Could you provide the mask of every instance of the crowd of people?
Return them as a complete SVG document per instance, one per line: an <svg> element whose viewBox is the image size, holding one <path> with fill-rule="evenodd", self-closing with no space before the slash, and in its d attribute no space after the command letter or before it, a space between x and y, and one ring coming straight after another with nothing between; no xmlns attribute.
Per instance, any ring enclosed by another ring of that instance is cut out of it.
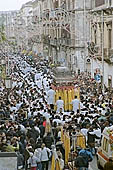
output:
<svg viewBox="0 0 113 170"><path fill-rule="evenodd" d="M50 169L50 167L52 156L52 146L55 145L57 153L58 158L62 170L67 168L68 170L68 165L65 165L65 149L62 141L61 140L61 127L69 134L71 143L71 151L75 150L74 149L73 140L78 134L82 133L85 137L86 145L86 149L78 148L76 145L75 167L81 170L84 168L87 170L89 166L89 162L93 161L93 157L96 153L95 144L100 144L101 138L102 133L105 127L113 126L113 97L107 89L103 95L101 88L94 79L91 79L90 74L83 73L79 75L75 75L75 80L74 84L75 88L80 87L80 101L76 96L72 103L73 111L64 110L64 105L63 101L60 96L56 103L55 102L55 90L52 89L53 77L52 71L49 67L49 63L45 60L37 62L37 63L28 57L19 55L15 55L10 59L13 60L14 68L12 74L12 89L8 90L5 87L3 83L0 87L0 152L16 152L18 156L18 169L22 169L22 168L34 170L46 170ZM50 131L46 131L47 123L51 123L51 127ZM85 162L83 157L84 153L87 155L86 158L87 158ZM57 109L55 112L54 107L56 105Z"/></svg>

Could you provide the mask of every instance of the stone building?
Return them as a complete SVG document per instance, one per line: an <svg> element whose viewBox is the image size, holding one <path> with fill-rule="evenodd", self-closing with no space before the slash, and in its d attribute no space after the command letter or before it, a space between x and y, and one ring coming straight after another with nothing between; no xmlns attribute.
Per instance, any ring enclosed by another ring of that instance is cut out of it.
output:
<svg viewBox="0 0 113 170"><path fill-rule="evenodd" d="M86 71L86 60L88 55L87 48L87 43L90 38L89 16L88 12L91 8L91 0L69 0L71 1L63 0L33 0L23 5L18 14L15 20L15 36L17 40L18 44L21 48L25 48L27 45L27 48L41 54L48 59L50 59L53 63L68 66L73 72L78 70L82 71Z"/></svg>
<svg viewBox="0 0 113 170"><path fill-rule="evenodd" d="M78 69L82 71L86 71L86 61L88 53L87 52L87 41L89 41L90 37L90 30L88 16L88 11L91 10L91 6L92 4L90 0L84 0L84 4L82 0L73 0L69 1L63 0L53 0L49 1L45 0L41 3L43 4L42 15L43 28L44 50L44 55L49 57L52 61L54 63L68 66L73 71L77 71Z"/></svg>
<svg viewBox="0 0 113 170"><path fill-rule="evenodd" d="M92 77L97 76L98 78L98 74L100 76L100 80L98 81L102 81L105 86L111 88L113 87L113 0L100 0L102 1L95 0L93 6L94 4L91 14L92 18L91 23L91 44L89 44L89 54L91 57L91 69Z"/></svg>
<svg viewBox="0 0 113 170"><path fill-rule="evenodd" d="M15 35L14 34L14 20L16 16L18 11L0 11L0 25L3 25L4 27L6 36L9 41L13 40Z"/></svg>
<svg viewBox="0 0 113 170"><path fill-rule="evenodd" d="M29 50L30 46L28 43L29 43L29 32L30 32L32 28L30 24L30 26L29 28L29 23L32 23L32 3L31 1L27 3L22 5L21 9L18 12L16 16L14 25L15 31L14 29L15 33L15 36L17 41L17 45L18 45L20 49L23 49L27 47Z"/></svg>

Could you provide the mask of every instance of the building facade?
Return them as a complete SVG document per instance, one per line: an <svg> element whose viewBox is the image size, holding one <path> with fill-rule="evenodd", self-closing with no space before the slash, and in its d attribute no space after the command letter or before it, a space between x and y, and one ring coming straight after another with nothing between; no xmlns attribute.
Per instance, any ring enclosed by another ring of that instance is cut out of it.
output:
<svg viewBox="0 0 113 170"><path fill-rule="evenodd" d="M92 11L91 14L91 40L89 46L89 54L91 57L91 72L93 79L97 74L97 76L100 75L100 81L107 87L109 87L109 89L113 87L113 0L103 0L99 1L95 0L94 6Z"/></svg>
<svg viewBox="0 0 113 170"><path fill-rule="evenodd" d="M16 38L19 48L23 49L27 47L27 50L32 50L42 55L47 59L51 60L52 63L59 65L68 66L73 72L78 70L82 71L86 71L87 66L86 65L86 60L88 55L87 48L87 41L89 41L90 33L89 20L88 16L88 12L91 8L91 0L84 0L84 4L82 0L72 0L68 1L64 0L33 0L23 5L17 14L14 23L14 30L13 32Z"/></svg>
<svg viewBox="0 0 113 170"><path fill-rule="evenodd" d="M15 21L14 25L15 31L14 29L15 33L15 36L17 40L17 44L20 49L23 49L27 47L27 49L28 51L30 47L29 42L29 32L30 32L32 28L31 24L29 28L29 23L32 23L32 3L31 1L23 5L17 14L16 18L15 16Z"/></svg>
<svg viewBox="0 0 113 170"><path fill-rule="evenodd" d="M113 65L113 19L112 15L113 7L113 0L72 0L68 1L64 0L33 0L23 5L19 11L4 13L6 14L1 13L2 17L0 21L5 23L6 33L8 38L15 37L17 44L20 49L24 49L31 50L39 54L49 60L53 63L57 65L68 66L73 72L82 71L91 72L93 79L97 75L101 76L101 80L106 86L113 87L113 81L112 75Z"/></svg>
<svg viewBox="0 0 113 170"><path fill-rule="evenodd" d="M50 57L53 63L58 64L69 66L72 71L78 71L76 70L85 71L86 69L86 60L88 55L87 48L87 43L90 39L90 28L89 23L90 25L88 11L91 10L92 5L91 0L84 0L84 4L82 0L73 0L69 1L63 0L52 0L48 2L47 0L44 0L42 4L43 4L42 15L43 28L44 48L44 55Z"/></svg>
<svg viewBox="0 0 113 170"><path fill-rule="evenodd" d="M2 26L3 24L4 28L5 34L7 38L9 41L13 41L14 37L15 39L14 30L14 20L16 16L18 11L1 11L0 14L0 25Z"/></svg>

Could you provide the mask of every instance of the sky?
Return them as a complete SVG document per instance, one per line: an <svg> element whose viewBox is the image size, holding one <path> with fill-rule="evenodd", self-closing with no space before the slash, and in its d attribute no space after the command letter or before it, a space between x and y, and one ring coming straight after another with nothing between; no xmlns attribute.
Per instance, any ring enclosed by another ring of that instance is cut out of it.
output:
<svg viewBox="0 0 113 170"><path fill-rule="evenodd" d="M4 11L15 10L19 10L21 8L22 4L26 3L27 2L31 0L0 0L0 11Z"/></svg>

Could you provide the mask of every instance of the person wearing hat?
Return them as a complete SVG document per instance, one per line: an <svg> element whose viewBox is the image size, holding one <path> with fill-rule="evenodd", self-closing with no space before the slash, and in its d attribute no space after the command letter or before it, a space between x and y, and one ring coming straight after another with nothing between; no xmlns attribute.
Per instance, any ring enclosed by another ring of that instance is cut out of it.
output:
<svg viewBox="0 0 113 170"><path fill-rule="evenodd" d="M106 162L104 166L104 170L113 170L113 156L110 156L108 161Z"/></svg>

